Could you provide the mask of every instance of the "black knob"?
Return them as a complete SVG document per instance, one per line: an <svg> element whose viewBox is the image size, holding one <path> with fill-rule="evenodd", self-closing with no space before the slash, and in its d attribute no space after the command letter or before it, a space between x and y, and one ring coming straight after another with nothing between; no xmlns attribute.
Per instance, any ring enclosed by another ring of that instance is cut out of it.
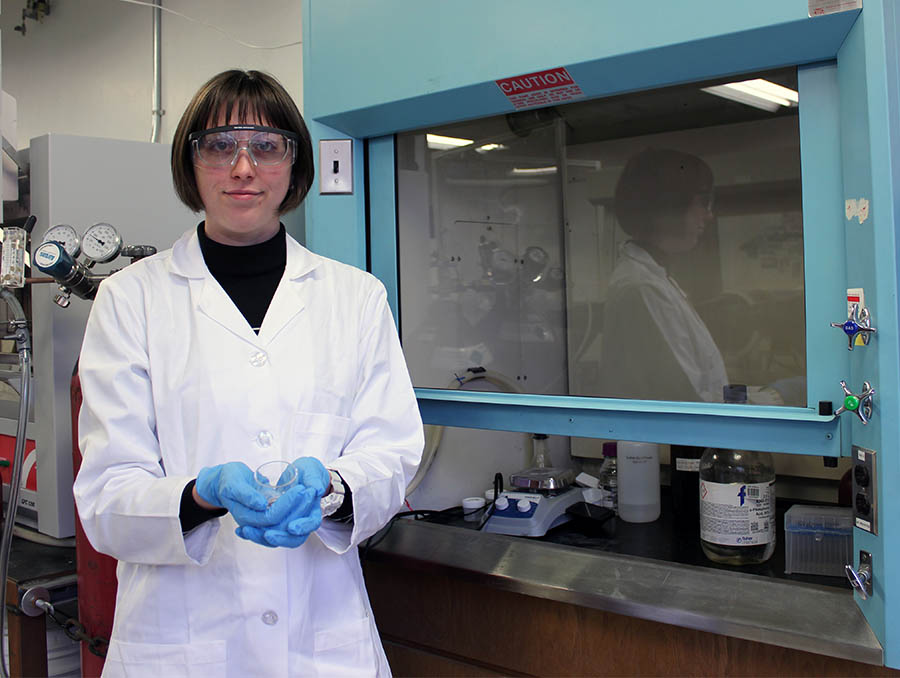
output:
<svg viewBox="0 0 900 678"><path fill-rule="evenodd" d="M870 475L867 468L861 465L854 466L854 478L858 487L868 487L870 483Z"/></svg>

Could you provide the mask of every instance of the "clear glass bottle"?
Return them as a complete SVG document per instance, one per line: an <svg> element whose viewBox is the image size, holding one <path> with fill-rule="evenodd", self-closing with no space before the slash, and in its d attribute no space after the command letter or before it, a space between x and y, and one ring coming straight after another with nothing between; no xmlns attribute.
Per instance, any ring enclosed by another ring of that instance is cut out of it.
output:
<svg viewBox="0 0 900 678"><path fill-rule="evenodd" d="M776 546L775 472L772 454L765 452L708 448L700 459L700 521L701 545L704 553L711 561L733 565L743 565L766 562L772 555Z"/></svg>
<svg viewBox="0 0 900 678"><path fill-rule="evenodd" d="M617 463L617 446L616 442L604 442L602 450L604 460L598 475L598 488L601 492L600 505L610 509L618 513Z"/></svg>

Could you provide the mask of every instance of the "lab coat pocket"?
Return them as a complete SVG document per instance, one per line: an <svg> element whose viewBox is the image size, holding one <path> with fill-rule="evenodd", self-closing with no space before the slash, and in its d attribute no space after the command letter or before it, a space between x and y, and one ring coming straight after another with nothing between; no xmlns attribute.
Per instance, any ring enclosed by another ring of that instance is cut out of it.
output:
<svg viewBox="0 0 900 678"><path fill-rule="evenodd" d="M341 455L350 425L350 418L324 413L297 412L293 415L291 427L291 450L294 457L312 456L327 464Z"/></svg>
<svg viewBox="0 0 900 678"><path fill-rule="evenodd" d="M342 625L317 632L315 636L315 662L318 676L366 676L370 678L377 674L378 668L370 621L368 616Z"/></svg>
<svg viewBox="0 0 900 678"><path fill-rule="evenodd" d="M224 676L226 672L226 644L224 640L186 644L140 643L122 641L113 639L109 645L103 673L104 677L133 676L152 678L206 678L210 676Z"/></svg>

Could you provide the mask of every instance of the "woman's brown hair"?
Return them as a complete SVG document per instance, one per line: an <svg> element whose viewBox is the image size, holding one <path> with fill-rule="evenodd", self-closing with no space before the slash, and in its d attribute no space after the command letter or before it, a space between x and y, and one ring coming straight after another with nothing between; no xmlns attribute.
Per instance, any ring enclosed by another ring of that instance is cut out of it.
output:
<svg viewBox="0 0 900 678"><path fill-rule="evenodd" d="M308 192L314 177L313 153L309 132L295 103L280 83L270 75L258 71L228 70L213 77L198 90L182 115L174 135L171 154L171 166L175 190L182 202L195 212L204 210L195 179L190 134L216 126L220 120L230 121L234 118L244 122L254 118L264 124L298 134L296 157L291 169L291 185L279 208L280 215L299 207Z"/></svg>
<svg viewBox="0 0 900 678"><path fill-rule="evenodd" d="M672 215L685 213L698 193L710 193L713 185L713 173L709 166L699 157L679 151L666 149L645 149L629 159L618 180L615 192L615 213L621 227L630 236L639 240L649 237L654 232L660 219Z"/></svg>

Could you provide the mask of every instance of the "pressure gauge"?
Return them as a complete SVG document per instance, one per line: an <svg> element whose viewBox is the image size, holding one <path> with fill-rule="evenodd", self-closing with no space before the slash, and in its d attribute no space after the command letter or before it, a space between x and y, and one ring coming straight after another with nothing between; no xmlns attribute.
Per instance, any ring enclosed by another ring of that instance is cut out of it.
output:
<svg viewBox="0 0 900 678"><path fill-rule="evenodd" d="M73 226L66 224L59 224L48 229L43 238L42 243L51 242L58 242L72 258L77 257L80 252L81 246L81 242L76 230Z"/></svg>
<svg viewBox="0 0 900 678"><path fill-rule="evenodd" d="M83 254L89 260L95 263L103 263L113 260L119 253L122 246L122 241L121 237L113 226L107 223L100 222L93 225L84 232L81 242Z"/></svg>

